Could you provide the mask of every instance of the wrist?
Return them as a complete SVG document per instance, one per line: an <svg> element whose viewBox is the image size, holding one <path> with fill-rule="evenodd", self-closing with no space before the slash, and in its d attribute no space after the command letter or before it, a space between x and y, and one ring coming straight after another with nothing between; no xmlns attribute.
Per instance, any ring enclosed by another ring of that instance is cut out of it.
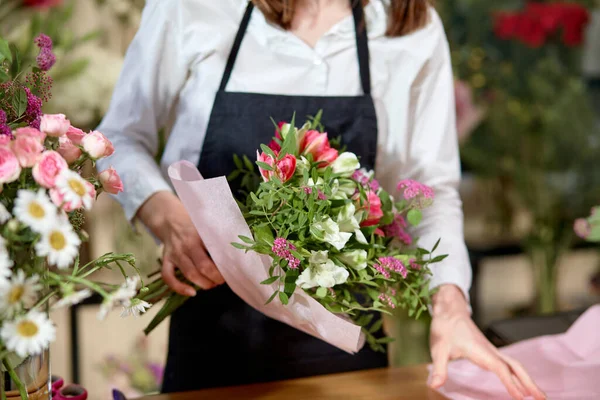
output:
<svg viewBox="0 0 600 400"><path fill-rule="evenodd" d="M433 316L448 314L458 314L463 313L468 315L470 314L469 305L461 289L457 286L453 284L446 284L440 286L432 298L432 306Z"/></svg>
<svg viewBox="0 0 600 400"><path fill-rule="evenodd" d="M177 196L168 191L161 191L155 193L147 199L138 211L137 216L142 222L158 239L162 241L162 232L169 221L167 217L169 213L165 210L172 210L171 203L178 200Z"/></svg>

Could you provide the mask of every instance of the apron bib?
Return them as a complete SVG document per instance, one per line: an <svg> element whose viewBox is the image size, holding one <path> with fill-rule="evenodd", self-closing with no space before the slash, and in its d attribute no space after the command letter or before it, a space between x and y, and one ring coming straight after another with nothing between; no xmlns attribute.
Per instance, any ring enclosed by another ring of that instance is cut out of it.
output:
<svg viewBox="0 0 600 400"><path fill-rule="evenodd" d="M208 291L200 291L171 316L168 357L162 389L164 393L271 381L383 367L387 366L387 354L373 352L367 344L357 355L350 355L320 340L263 315L249 306L233 293L226 284ZM198 167L204 178L211 178L230 174L235 168L233 154L245 155L254 160L261 143L269 143L275 133L270 117L277 121L289 121L295 111L298 120L323 110L323 123L331 138L340 136L343 146L360 157L361 165L369 169L374 168L377 143L377 120L373 101L370 94L370 78L368 40L364 24L363 10L360 2L351 0L356 32L356 40L361 82L364 94L360 96L294 96L231 92L225 91L253 10L253 3L249 2L235 39L214 103Z"/></svg>

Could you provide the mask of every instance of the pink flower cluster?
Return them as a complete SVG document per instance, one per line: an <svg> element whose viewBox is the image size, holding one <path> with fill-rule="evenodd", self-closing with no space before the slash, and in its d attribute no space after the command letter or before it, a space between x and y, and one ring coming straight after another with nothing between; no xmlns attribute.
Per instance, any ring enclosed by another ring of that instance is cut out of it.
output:
<svg viewBox="0 0 600 400"><path fill-rule="evenodd" d="M413 240L410 234L406 231L407 223L404 217L400 214L396 214L392 223L383 227L384 232L386 237L393 237L398 239L406 245L411 245Z"/></svg>
<svg viewBox="0 0 600 400"><path fill-rule="evenodd" d="M396 294L396 290L392 288L390 288L388 292L389 292L389 294L385 293L381 293L378 298L382 303L387 303L390 308L394 309L397 307L396 306L392 300L392 299Z"/></svg>
<svg viewBox="0 0 600 400"><path fill-rule="evenodd" d="M434 197L434 193L433 189L419 182L409 179L399 181L397 188L401 193L404 199L410 202L411 207L422 209L430 205L433 201Z"/></svg>
<svg viewBox="0 0 600 400"><path fill-rule="evenodd" d="M409 262L410 263L410 267L415 270L419 270L423 267L421 265L417 263L415 259L411 259Z"/></svg>
<svg viewBox="0 0 600 400"><path fill-rule="evenodd" d="M85 204L89 205L96 195L95 186L85 180L69 181L69 165L80 159L84 152L94 160L110 156L114 151L112 143L99 132L92 132L88 134L70 125L70 121L62 114L55 115L42 115L40 122L40 130L30 127L18 128L9 135L0 136L0 185L12 182L18 179L23 169L31 168L33 179L41 186L50 190L50 196L54 203L67 211L72 211L80 208ZM115 194L123 190L122 182L112 167L99 174L99 181L105 191ZM45 144L48 137L58 140L59 146L57 151L47 149ZM68 193L72 189L78 197L67 201Z"/></svg>
<svg viewBox="0 0 600 400"><path fill-rule="evenodd" d="M259 154L257 151L257 161L267 164L272 168L272 171L259 167L259 170L264 181L268 181L272 178L275 177L279 178L282 182L286 182L293 177L296 169L296 157L290 154L286 154L281 160L277 160L264 152ZM274 151L276 157L279 153Z"/></svg>
<svg viewBox="0 0 600 400"><path fill-rule="evenodd" d="M408 271L405 265L399 260L391 256L378 258L379 264L375 265L375 269L383 275L388 280L391 276L391 272L398 273L404 278L406 278L408 274Z"/></svg>
<svg viewBox="0 0 600 400"><path fill-rule="evenodd" d="M52 49L53 45L52 39L48 36L44 34L40 34L34 41L40 49L40 51L36 59L38 66L42 71L46 71L50 70L56 61L56 57L53 53Z"/></svg>
<svg viewBox="0 0 600 400"><path fill-rule="evenodd" d="M295 246L284 238L278 238L274 240L272 248L273 253L277 256L288 261L288 266L292 269L297 269L300 264L300 260L293 256L291 252L292 250L296 250Z"/></svg>
<svg viewBox="0 0 600 400"><path fill-rule="evenodd" d="M358 170L353 173L352 178L352 179L361 184L364 188L369 188L373 191L375 191L379 190L380 186L379 182L375 179L370 177L368 174L361 170Z"/></svg>

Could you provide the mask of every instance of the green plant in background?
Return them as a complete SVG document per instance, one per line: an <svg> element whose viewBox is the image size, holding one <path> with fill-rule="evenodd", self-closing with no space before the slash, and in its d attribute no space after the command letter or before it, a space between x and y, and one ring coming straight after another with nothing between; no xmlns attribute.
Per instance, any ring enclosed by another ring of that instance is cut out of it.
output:
<svg viewBox="0 0 600 400"><path fill-rule="evenodd" d="M487 117L461 150L464 164L478 176L500 183L505 204L526 209L530 215L531 225L523 244L534 266L537 282L537 310L543 314L556 309L556 268L558 259L572 244L572 221L600 196L600 171L594 167L600 150L599 133L589 94L580 72L581 48L584 30L589 18L587 8L593 1L565 2L504 2L500 6L483 1L465 0L447 1L444 11L456 74L474 88L478 101L486 105Z"/></svg>

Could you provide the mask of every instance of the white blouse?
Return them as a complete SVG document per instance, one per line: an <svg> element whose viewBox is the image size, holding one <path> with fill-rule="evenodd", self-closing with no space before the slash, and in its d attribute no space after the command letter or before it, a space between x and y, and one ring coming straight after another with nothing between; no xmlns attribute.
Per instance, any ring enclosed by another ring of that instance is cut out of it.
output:
<svg viewBox="0 0 600 400"><path fill-rule="evenodd" d="M214 99L232 43L247 4L247 0L148 0L139 30L127 52L123 69L109 109L99 129L113 141L116 151L108 160L99 162L101 169L113 165L123 180L125 191L117 197L131 220L141 205L154 193L172 189L166 174L168 166L179 160L198 162ZM433 187L436 193L435 205L425 211L423 222L416 233L421 247L431 249L438 239L442 239L436 254L450 254L447 259L433 267L432 288L444 284L454 284L461 288L467 298L471 282L471 268L464 240L462 204L457 189L460 178L459 152L455 124L453 81L448 45L440 18L432 8L428 26L407 36L391 38L385 36L388 0L371 0L365 9L369 40L372 89L378 120L378 150L375 175L384 188L393 194L397 181L406 178L415 179ZM362 95L358 66L353 19L351 15L337 24L312 48L291 33L268 22L259 10L255 8L227 89L231 91L294 95ZM160 166L153 160L159 145L157 131L166 126L169 136Z"/></svg>

